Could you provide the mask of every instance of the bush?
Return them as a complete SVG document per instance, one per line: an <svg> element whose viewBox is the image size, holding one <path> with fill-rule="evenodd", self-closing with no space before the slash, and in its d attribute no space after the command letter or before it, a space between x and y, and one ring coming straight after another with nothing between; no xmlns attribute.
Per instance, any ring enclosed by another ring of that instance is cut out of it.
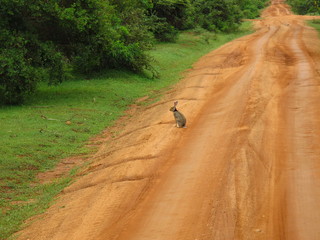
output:
<svg viewBox="0 0 320 240"><path fill-rule="evenodd" d="M266 4L267 1L265 0L238 0L238 5L240 8L242 12L243 18L250 19L256 18L259 17L260 13L260 9L264 8Z"/></svg>
<svg viewBox="0 0 320 240"><path fill-rule="evenodd" d="M135 71L152 68L150 64L151 59L146 55L145 50L150 48L154 41L147 22L146 10L150 6L149 1L117 0L119 1L95 0L45 1L19 0L3 0L0 6L0 15L1 19L0 28L0 52L1 56L0 69L0 100L5 103L14 104L21 103L29 93L34 92L39 81L46 81L50 84L58 83L65 79L66 73L66 64L70 65L79 72L87 74L109 68L125 68Z"/></svg>
<svg viewBox="0 0 320 240"><path fill-rule="evenodd" d="M37 69L31 66L25 59L25 51L22 49L6 49L6 51L1 50L0 57L1 57L0 62L0 102L7 104L17 104L22 102L27 94L33 92L39 79L41 75L41 71L37 71Z"/></svg>
<svg viewBox="0 0 320 240"><path fill-rule="evenodd" d="M1 56L0 65L0 101L11 104L17 104L22 102L28 94L34 92L39 81L45 81L52 85L62 82L68 73L67 69L72 69L85 74L112 68L123 68L135 71L151 70L155 74L151 64L152 60L145 52L151 48L156 39L160 41L176 41L179 31L196 27L200 27L209 31L220 32L218 31L229 32L237 29L242 17L255 17L264 0L79 0L57 1L9 0L2 0L0 7L0 52Z"/></svg>
<svg viewBox="0 0 320 240"><path fill-rule="evenodd" d="M158 18L156 21L154 21L153 33L156 39L162 42L174 42L177 40L179 32L178 30L174 28L175 27L171 25L163 19Z"/></svg>
<svg viewBox="0 0 320 240"><path fill-rule="evenodd" d="M0 103L11 104L17 104L22 103L26 96L34 92L39 81L46 81L50 84L54 84L62 81L65 77L64 70L64 61L62 56L54 47L51 43L44 43L40 42L31 34L27 35L2 29L0 33Z"/></svg>
<svg viewBox="0 0 320 240"><path fill-rule="evenodd" d="M188 29L193 27L192 18L192 6L189 0L153 0L152 8L149 8L148 13L150 21L152 25L150 29L153 34L158 41L168 42L172 42L176 41L178 36L179 30L183 30Z"/></svg>
<svg viewBox="0 0 320 240"><path fill-rule="evenodd" d="M299 14L320 14L320 0L290 0L286 1L292 6L293 11Z"/></svg>
<svg viewBox="0 0 320 240"><path fill-rule="evenodd" d="M203 28L208 30L217 32L221 31L225 32L229 32L237 29L241 22L241 11L234 0L213 0L209 1L205 0L193 0L193 3L195 11L195 21L197 25Z"/></svg>
<svg viewBox="0 0 320 240"><path fill-rule="evenodd" d="M154 14L161 19L165 19L167 23L168 23L176 29L183 30L190 28L190 21L189 21L192 16L191 15L191 8L192 6L189 0L153 0L153 6L152 10L153 14Z"/></svg>

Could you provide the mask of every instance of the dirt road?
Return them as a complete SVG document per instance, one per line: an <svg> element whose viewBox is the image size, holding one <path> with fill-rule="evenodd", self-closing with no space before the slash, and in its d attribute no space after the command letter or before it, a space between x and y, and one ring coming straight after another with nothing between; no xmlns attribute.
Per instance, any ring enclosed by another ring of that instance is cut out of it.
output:
<svg viewBox="0 0 320 240"><path fill-rule="evenodd" d="M223 240L320 240L320 42L316 32L302 22L309 17L293 15L283 1L272 1L271 5L255 23L256 29L255 33L232 42L203 57L177 86L166 94L162 101L146 108L132 108L132 117L122 129L120 135L105 144L92 159L93 163L78 181L66 189L54 205L44 214L34 219L30 226L20 233L19 239L42 240ZM179 108L188 118L188 129L178 129L174 127L173 117L169 109L175 99L180 100Z"/></svg>

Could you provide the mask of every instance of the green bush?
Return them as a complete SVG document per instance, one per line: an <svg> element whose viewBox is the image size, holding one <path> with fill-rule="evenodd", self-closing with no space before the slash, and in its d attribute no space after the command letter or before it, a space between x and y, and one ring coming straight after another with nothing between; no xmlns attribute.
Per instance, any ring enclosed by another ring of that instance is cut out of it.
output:
<svg viewBox="0 0 320 240"><path fill-rule="evenodd" d="M39 41L32 34L24 34L16 32L11 32L2 28L0 32L0 103L11 104L17 104L22 103L26 96L34 92L39 81L46 81L50 84L54 84L62 81L65 76L64 72L65 64L61 53L55 49L53 45L49 42L44 43Z"/></svg>
<svg viewBox="0 0 320 240"><path fill-rule="evenodd" d="M154 21L153 33L155 37L158 41L165 42L174 42L177 40L179 32L178 30L173 27L175 26L170 25L165 19L157 18L158 19Z"/></svg>
<svg viewBox="0 0 320 240"><path fill-rule="evenodd" d="M288 0L287 3L291 5L294 12L298 13L299 14L320 14L320 0Z"/></svg>
<svg viewBox="0 0 320 240"><path fill-rule="evenodd" d="M17 104L23 101L26 95L34 91L37 83L41 77L43 71L38 71L37 68L31 66L25 58L26 52L22 49L11 49L1 50L0 57L0 102L8 104Z"/></svg>
<svg viewBox="0 0 320 240"><path fill-rule="evenodd" d="M148 1L134 1L120 0L116 1L88 0L48 1L14 0L16 1L3 0L0 6L1 29L0 44L1 63L0 68L0 100L5 103L14 104L21 103L29 93L34 92L39 81L46 81L50 84L61 82L67 74L67 64L77 71L87 74L109 68L124 68L136 71L140 71L151 68L151 58L146 55L145 50L150 49L154 41L147 20L146 10Z"/></svg>
<svg viewBox="0 0 320 240"><path fill-rule="evenodd" d="M171 25L176 29L183 30L187 29L191 27L190 24L191 13L192 13L190 10L192 6L189 0L153 0L153 6L152 11L155 15L161 19L165 19L167 23Z"/></svg>
<svg viewBox="0 0 320 240"><path fill-rule="evenodd" d="M152 0L152 7L148 9L148 13L150 24L150 30L158 41L165 42L172 42L176 41L179 33L179 30L183 30L192 28L192 6L189 0Z"/></svg>
<svg viewBox="0 0 320 240"><path fill-rule="evenodd" d="M267 0L191 0L193 8L193 13L194 19L193 21L195 26L199 26L210 31L221 32L228 32L237 30L240 25L241 19L246 18L255 18L259 16L261 9L265 7Z"/></svg>
<svg viewBox="0 0 320 240"><path fill-rule="evenodd" d="M259 17L260 13L260 10L266 6L266 0L237 0L238 3L237 4L240 8L242 12L242 17L247 19L251 19Z"/></svg>
<svg viewBox="0 0 320 240"><path fill-rule="evenodd" d="M199 26L210 31L220 32L219 31L225 32L229 32L234 30L238 28L241 22L241 11L239 7L234 0L193 0L193 4L195 13L195 23Z"/></svg>
<svg viewBox="0 0 320 240"><path fill-rule="evenodd" d="M265 0L74 0L62 1L2 0L0 7L0 78L0 103L17 104L22 103L26 96L34 92L38 82L43 81L53 84L61 83L72 70L85 74L108 69L127 69L138 72L146 69L155 72L151 64L153 59L145 53L153 46L155 40L172 42L177 39L179 31L199 27L215 32L230 32L237 29L243 17L256 17Z"/></svg>

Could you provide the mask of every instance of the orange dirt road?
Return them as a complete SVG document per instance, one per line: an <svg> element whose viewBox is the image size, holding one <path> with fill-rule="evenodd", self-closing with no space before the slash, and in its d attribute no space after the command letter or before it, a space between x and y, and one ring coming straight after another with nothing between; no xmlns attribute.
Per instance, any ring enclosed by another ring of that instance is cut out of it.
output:
<svg viewBox="0 0 320 240"><path fill-rule="evenodd" d="M109 141L107 131L105 135L106 142L92 158L92 163L79 179L62 193L57 201L46 213L31 220L28 227L19 233L18 239L42 240L281 240L320 240L320 42L316 31L305 25L304 20L312 18L293 15L284 1L272 1L271 5L264 11L261 19L255 21L256 33L231 42L203 57L179 84L165 94L161 101L148 107L133 107L130 114L134 117L127 119L118 136ZM178 109L182 111L188 120L186 129L175 128L172 113L168 111L174 100L179 100Z"/></svg>

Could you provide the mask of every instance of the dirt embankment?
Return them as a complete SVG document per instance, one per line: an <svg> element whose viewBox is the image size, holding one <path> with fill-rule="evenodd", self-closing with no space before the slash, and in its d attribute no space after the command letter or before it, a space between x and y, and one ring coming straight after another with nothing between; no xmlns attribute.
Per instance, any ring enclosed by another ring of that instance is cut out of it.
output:
<svg viewBox="0 0 320 240"><path fill-rule="evenodd" d="M272 1L271 6L264 11L262 19L254 21L257 30L254 34L238 39L203 57L182 81L158 103L133 113L133 118L123 127L120 135L93 156L93 162L84 176L65 190L55 205L22 232L19 239L82 240L213 240L275 240L279 239L298 240L320 240L320 147L320 79L319 75L320 57L320 42L315 31L304 24L304 20L312 17L294 16L284 1ZM176 98L180 102L178 107L188 118L188 129L178 129L174 127L173 117L168 110Z"/></svg>

